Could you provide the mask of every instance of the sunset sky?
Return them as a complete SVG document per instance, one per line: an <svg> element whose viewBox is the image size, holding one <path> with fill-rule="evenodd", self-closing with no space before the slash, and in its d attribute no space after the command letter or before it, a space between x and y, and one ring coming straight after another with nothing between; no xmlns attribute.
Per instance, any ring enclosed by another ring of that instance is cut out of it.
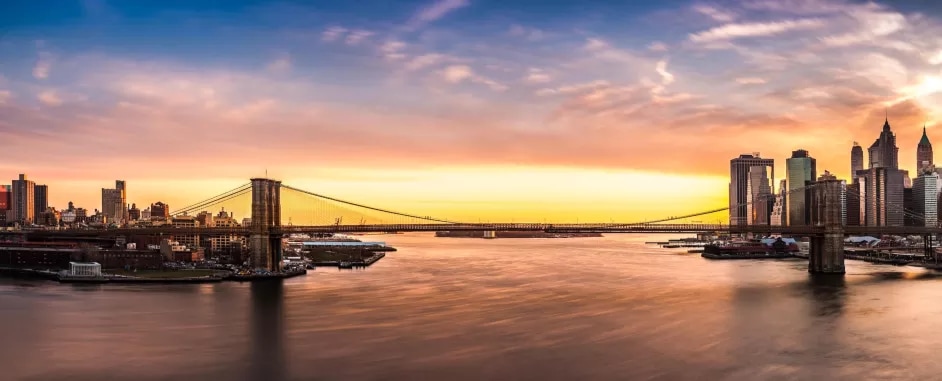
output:
<svg viewBox="0 0 942 381"><path fill-rule="evenodd" d="M377 206L451 219L631 221L726 206L730 158L752 151L776 159L776 176L785 177L784 160L794 149L805 148L818 160L818 173L826 169L847 178L852 141L868 147L878 135L886 112L899 142L901 167L912 170L923 123L934 143L942 145L942 131L938 127L942 95L942 3L922 1L878 2L803 0L710 1L284 1L5 1L0 6L0 178L14 179L19 172L50 188L51 205L61 209L69 201L90 209L100 208L100 189L127 179L129 201L144 205L160 200L179 207L231 189L265 173L297 187Z"/></svg>

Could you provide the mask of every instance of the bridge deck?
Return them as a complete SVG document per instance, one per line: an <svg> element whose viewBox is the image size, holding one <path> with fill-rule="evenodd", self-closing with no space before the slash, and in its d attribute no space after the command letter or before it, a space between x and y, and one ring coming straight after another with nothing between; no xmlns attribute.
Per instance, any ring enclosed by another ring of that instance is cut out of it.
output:
<svg viewBox="0 0 942 381"><path fill-rule="evenodd" d="M359 233L382 232L424 232L447 231L543 231L553 233L616 233L620 234L637 233L710 233L715 232L773 234L800 236L820 235L824 233L824 226L734 226L719 224L554 224L532 223L495 223L493 224L401 224L285 226L271 229L272 233L292 234L297 233ZM128 235L251 235L252 229L247 227L194 228L164 226L160 227L101 229L33 230L11 231L2 231L0 234L27 234L39 236L105 236ZM928 227L893 227L845 226L842 233L849 235L911 235L942 234L942 228Z"/></svg>

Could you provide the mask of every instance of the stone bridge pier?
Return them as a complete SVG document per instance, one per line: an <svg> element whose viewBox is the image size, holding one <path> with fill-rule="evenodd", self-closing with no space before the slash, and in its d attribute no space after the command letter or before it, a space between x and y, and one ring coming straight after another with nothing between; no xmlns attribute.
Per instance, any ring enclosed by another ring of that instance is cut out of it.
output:
<svg viewBox="0 0 942 381"><path fill-rule="evenodd" d="M259 268L271 271L280 271L283 261L281 221L281 211L280 196L281 182L269 179L251 178L252 190L251 228L249 239L249 245L252 255L252 264L255 268Z"/></svg>
<svg viewBox="0 0 942 381"><path fill-rule="evenodd" d="M842 214L842 200L843 184L840 180L832 179L821 179L814 183L814 187L810 189L811 196L810 201L811 223L819 228L823 228L823 232L810 236L809 264L808 271L812 273L822 273L841 274L845 272L843 239L844 241L844 232Z"/></svg>

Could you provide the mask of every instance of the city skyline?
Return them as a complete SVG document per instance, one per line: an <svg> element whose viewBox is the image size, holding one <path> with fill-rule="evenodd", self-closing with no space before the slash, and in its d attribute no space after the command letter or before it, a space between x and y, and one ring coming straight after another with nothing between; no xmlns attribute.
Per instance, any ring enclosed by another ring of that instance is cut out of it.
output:
<svg viewBox="0 0 942 381"><path fill-rule="evenodd" d="M939 138L936 124L942 45L933 38L942 27L939 9L915 9L911 2L755 1L740 3L671 1L656 5L556 4L536 8L471 1L449 0L373 4L372 13L344 4L278 5L233 2L218 10L204 2L172 3L162 8L95 1L54 9L21 2L0 18L11 31L0 40L0 121L9 156L0 165L0 173L13 180L19 172L50 188L49 205L61 208L69 201L91 210L100 208L101 189L122 178L133 185L126 200L142 206L159 201L181 206L244 183L250 177L268 175L327 194L447 217L587 220L638 219L726 205L728 184L727 159L757 151L783 168L792 150L807 149L819 168L849 180L849 149L854 141L869 142L888 115L900 149L899 162L914 176L917 146L925 124L930 139Z"/></svg>

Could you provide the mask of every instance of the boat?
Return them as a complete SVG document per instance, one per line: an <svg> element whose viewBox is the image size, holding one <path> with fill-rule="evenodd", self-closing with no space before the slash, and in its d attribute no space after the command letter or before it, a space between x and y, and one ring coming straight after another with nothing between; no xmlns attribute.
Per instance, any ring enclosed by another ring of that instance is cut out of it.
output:
<svg viewBox="0 0 942 381"><path fill-rule="evenodd" d="M767 245L758 240L742 241L736 241L728 243L715 243L704 246L702 257L714 259L743 259L766 258L783 258L790 257L799 252L798 244L792 243L786 243L780 237L769 245Z"/></svg>
<svg viewBox="0 0 942 381"><path fill-rule="evenodd" d="M342 269L352 269L353 267L353 262L343 261L339 263L338 267Z"/></svg>

